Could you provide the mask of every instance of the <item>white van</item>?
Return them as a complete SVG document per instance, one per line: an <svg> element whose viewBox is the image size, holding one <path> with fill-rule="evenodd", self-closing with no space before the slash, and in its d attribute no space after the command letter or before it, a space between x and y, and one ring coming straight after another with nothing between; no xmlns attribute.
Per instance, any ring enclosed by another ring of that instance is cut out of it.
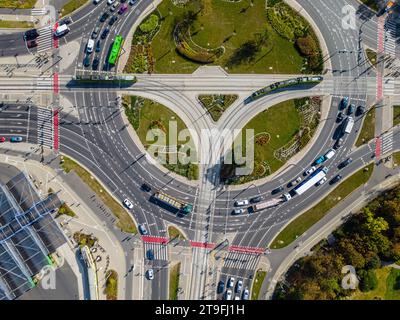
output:
<svg viewBox="0 0 400 320"><path fill-rule="evenodd" d="M325 155L325 160L331 159L335 154L335 151L332 149L330 149Z"/></svg>
<svg viewBox="0 0 400 320"><path fill-rule="evenodd" d="M94 41L93 39L89 39L86 47L86 52L88 53L92 53L93 51L94 45Z"/></svg>
<svg viewBox="0 0 400 320"><path fill-rule="evenodd" d="M64 35L70 31L70 30L66 24L61 24L63 25L58 26L54 34L57 37L63 36Z"/></svg>

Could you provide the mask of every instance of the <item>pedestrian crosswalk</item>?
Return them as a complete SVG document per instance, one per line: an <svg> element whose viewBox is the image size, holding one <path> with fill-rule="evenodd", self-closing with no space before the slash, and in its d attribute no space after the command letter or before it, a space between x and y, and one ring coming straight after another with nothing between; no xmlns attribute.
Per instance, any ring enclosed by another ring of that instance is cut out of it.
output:
<svg viewBox="0 0 400 320"><path fill-rule="evenodd" d="M145 242L144 244L144 248L145 252L144 253L147 260L148 256L148 250L152 249L151 250L153 251L154 259L155 260L163 260L168 261L168 246L162 244L156 243L151 243Z"/></svg>
<svg viewBox="0 0 400 320"><path fill-rule="evenodd" d="M37 116L38 118L37 122L38 128L38 143L39 145L51 148L53 147L53 122L52 118L53 118L51 109L39 108L38 107L38 112Z"/></svg>
<svg viewBox="0 0 400 320"><path fill-rule="evenodd" d="M259 254L249 253L233 252L229 252L228 256L224 259L224 268L234 269L253 270L256 268L259 261L260 256Z"/></svg>
<svg viewBox="0 0 400 320"><path fill-rule="evenodd" d="M398 29L396 23L392 21L387 21L385 27L385 54L387 54L392 56L396 56L396 41L398 33Z"/></svg>
<svg viewBox="0 0 400 320"><path fill-rule="evenodd" d="M53 45L53 38L52 29L49 25L48 27L45 27L38 30L39 36L37 39L38 46L37 48L37 52L41 52L46 51L52 49Z"/></svg>
<svg viewBox="0 0 400 320"><path fill-rule="evenodd" d="M382 136L381 149L381 155L384 155L392 152L393 146L393 131L391 131L386 133Z"/></svg>
<svg viewBox="0 0 400 320"><path fill-rule="evenodd" d="M47 9L43 8L33 8L31 11L31 15L34 16L42 16L46 14L47 13Z"/></svg>

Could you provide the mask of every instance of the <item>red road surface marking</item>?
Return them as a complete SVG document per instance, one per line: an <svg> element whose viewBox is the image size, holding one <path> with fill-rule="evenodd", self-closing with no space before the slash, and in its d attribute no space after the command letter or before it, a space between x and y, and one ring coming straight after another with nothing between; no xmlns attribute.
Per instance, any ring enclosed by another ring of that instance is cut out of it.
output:
<svg viewBox="0 0 400 320"><path fill-rule="evenodd" d="M190 245L193 247L204 248L208 249L212 249L215 248L215 244L213 243L204 243L200 242L190 241Z"/></svg>
<svg viewBox="0 0 400 320"><path fill-rule="evenodd" d="M375 148L375 157L378 158L380 157L381 151L381 139L379 136L377 139L376 137Z"/></svg>
<svg viewBox="0 0 400 320"><path fill-rule="evenodd" d="M383 97L383 79L382 75L380 71L377 71L377 78L376 76L377 82L377 95L376 93L377 100L381 100Z"/></svg>
<svg viewBox="0 0 400 320"><path fill-rule="evenodd" d="M59 26L58 22L56 22L53 28L53 46L54 48L58 48L59 44L59 40L58 39L54 34L54 33L58 27Z"/></svg>
<svg viewBox="0 0 400 320"><path fill-rule="evenodd" d="M152 243L157 243L164 244L168 243L168 238L152 236L148 236L144 235L142 237L142 241Z"/></svg>
<svg viewBox="0 0 400 320"><path fill-rule="evenodd" d="M53 138L53 146L54 150L58 151L59 147L59 113L58 109L54 109L56 110L53 110L53 127L54 131Z"/></svg>
<svg viewBox="0 0 400 320"><path fill-rule="evenodd" d="M265 252L265 250L264 248L250 247L234 246L234 245L229 247L229 251L241 252L246 253L250 253L261 254Z"/></svg>
<svg viewBox="0 0 400 320"><path fill-rule="evenodd" d="M53 87L54 93L57 93L58 95L59 91L59 80L58 73L54 73L53 76Z"/></svg>

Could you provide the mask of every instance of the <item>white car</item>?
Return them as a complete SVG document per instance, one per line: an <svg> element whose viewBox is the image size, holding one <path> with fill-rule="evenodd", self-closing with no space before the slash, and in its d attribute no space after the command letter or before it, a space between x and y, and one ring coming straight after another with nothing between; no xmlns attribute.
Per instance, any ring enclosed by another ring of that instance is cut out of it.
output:
<svg viewBox="0 0 400 320"><path fill-rule="evenodd" d="M237 208L233 210L232 214L235 215L243 214L244 213L244 209L242 208Z"/></svg>
<svg viewBox="0 0 400 320"><path fill-rule="evenodd" d="M149 269L148 271L147 269L147 277L149 280L153 280L154 278L154 273L153 269Z"/></svg>
<svg viewBox="0 0 400 320"><path fill-rule="evenodd" d="M319 186L326 182L328 180L326 179L328 178L324 177L319 181L317 183L318 187Z"/></svg>
<svg viewBox="0 0 400 320"><path fill-rule="evenodd" d="M249 290L246 288L243 292L242 299L245 300L249 300Z"/></svg>
<svg viewBox="0 0 400 320"><path fill-rule="evenodd" d="M131 200L125 199L123 202L126 207L131 210L132 208L133 210L133 204L129 201Z"/></svg>
<svg viewBox="0 0 400 320"><path fill-rule="evenodd" d="M312 173L317 169L315 168L317 167L313 166L305 172L307 174L305 175L310 175Z"/></svg>
<svg viewBox="0 0 400 320"><path fill-rule="evenodd" d="M235 295L234 300L241 300L240 297L241 296Z"/></svg>
<svg viewBox="0 0 400 320"><path fill-rule="evenodd" d="M226 292L225 297L226 300L232 300L232 290L228 289Z"/></svg>
<svg viewBox="0 0 400 320"><path fill-rule="evenodd" d="M107 4L110 5L111 5L117 0L107 0Z"/></svg>
<svg viewBox="0 0 400 320"><path fill-rule="evenodd" d="M247 200L239 200L235 202L235 206L242 206L249 205L249 201Z"/></svg>
<svg viewBox="0 0 400 320"><path fill-rule="evenodd" d="M129 0L129 4L133 6L137 1L138 0Z"/></svg>
<svg viewBox="0 0 400 320"><path fill-rule="evenodd" d="M234 285L235 280L232 276L231 279L230 277L227 284L227 288L232 288Z"/></svg>

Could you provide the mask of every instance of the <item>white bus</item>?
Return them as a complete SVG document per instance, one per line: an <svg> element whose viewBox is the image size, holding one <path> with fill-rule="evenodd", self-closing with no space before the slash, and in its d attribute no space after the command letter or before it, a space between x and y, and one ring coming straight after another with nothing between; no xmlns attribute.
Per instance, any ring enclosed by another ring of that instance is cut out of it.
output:
<svg viewBox="0 0 400 320"><path fill-rule="evenodd" d="M325 177L327 172L328 172L328 168L327 167L323 167L318 169L313 173L305 180L295 188L294 187L294 192L299 195L303 194L305 192L309 189L314 185L315 185Z"/></svg>

